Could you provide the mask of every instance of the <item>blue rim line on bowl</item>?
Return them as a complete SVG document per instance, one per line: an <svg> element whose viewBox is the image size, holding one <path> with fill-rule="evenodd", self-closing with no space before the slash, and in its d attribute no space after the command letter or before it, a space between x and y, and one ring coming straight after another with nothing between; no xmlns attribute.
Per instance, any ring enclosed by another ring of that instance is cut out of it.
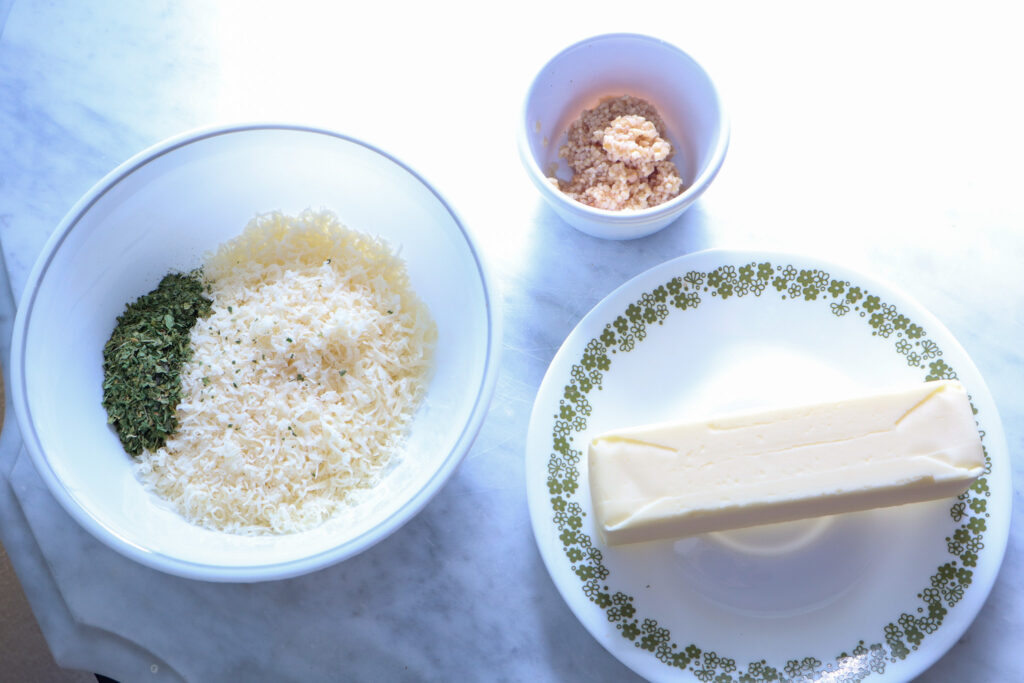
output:
<svg viewBox="0 0 1024 683"><path fill-rule="evenodd" d="M19 304L12 331L11 374L12 400L23 442L39 474L60 504L79 524L96 538L108 540L114 550L141 564L185 578L225 582L250 582L291 578L333 565L369 548L389 536L414 517L439 491L468 452L482 425L496 384L502 336L499 294L479 247L450 202L418 172L386 151L356 138L322 128L278 123L248 123L197 129L162 141L128 159L95 184L69 211L48 240L30 274ZM323 135L343 140L375 152L410 174L439 201L455 222L472 254L483 289L487 313L487 342L482 381L475 398L473 410L453 449L459 456L447 459L418 492L377 527L328 550L302 560L255 566L222 567L179 560L138 546L94 519L73 502L73 495L61 482L47 462L27 404L27 389L24 371L25 338L38 289L58 249L89 209L122 180L157 159L177 149L209 138L241 132L267 130L285 130Z"/></svg>

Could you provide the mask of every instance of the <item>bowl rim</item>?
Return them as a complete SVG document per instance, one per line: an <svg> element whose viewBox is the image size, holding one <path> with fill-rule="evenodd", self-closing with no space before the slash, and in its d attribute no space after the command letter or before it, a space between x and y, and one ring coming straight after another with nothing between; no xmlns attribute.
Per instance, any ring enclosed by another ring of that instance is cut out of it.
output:
<svg viewBox="0 0 1024 683"><path fill-rule="evenodd" d="M460 215L442 193L420 173L392 154L373 144L330 129L298 124L253 122L202 127L167 138L135 154L104 176L73 205L47 240L30 273L18 305L12 330L11 351L11 397L23 443L35 467L52 495L80 526L120 554L145 566L184 578L216 582L253 582L291 578L333 565L366 550L389 536L418 514L440 490L469 451L484 421L496 386L502 337L501 297L479 245ZM377 526L334 547L306 557L278 562L227 567L184 560L151 550L134 543L100 522L79 505L51 466L34 426L29 408L25 366L26 338L40 286L56 254L71 232L94 205L118 184L150 163L183 147L217 137L256 131L287 131L327 136L357 145L381 156L409 174L434 196L455 223L473 257L484 295L487 335L482 378L477 390L471 413L452 449L423 486Z"/></svg>
<svg viewBox="0 0 1024 683"><path fill-rule="evenodd" d="M652 222L683 209L698 198L707 188L718 174L723 163L730 143L731 127L720 90L705 68L696 58L673 43L652 35L629 32L611 32L583 38L565 47L544 62L531 80L521 104L519 122L517 129L517 144L521 160L534 183L546 198L583 217L617 226L633 226L637 224ZM624 40L655 44L674 52L693 64L706 79L717 108L719 133L708 161L691 184L675 198L656 206L638 210L620 211L596 208L571 199L552 186L538 164L529 146L527 131L529 126L527 114L532 96L537 87L541 76L549 66L569 52L586 45L612 40Z"/></svg>

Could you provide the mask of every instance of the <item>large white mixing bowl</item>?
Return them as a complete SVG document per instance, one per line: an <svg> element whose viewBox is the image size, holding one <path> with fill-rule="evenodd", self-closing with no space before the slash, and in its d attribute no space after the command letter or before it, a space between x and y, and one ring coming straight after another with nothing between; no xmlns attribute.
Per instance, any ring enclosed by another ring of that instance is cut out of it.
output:
<svg viewBox="0 0 1024 683"><path fill-rule="evenodd" d="M343 560L378 542L414 516L450 477L480 428L495 385L500 344L499 299L473 238L451 206L425 179L393 157L361 141L324 130L278 125L255 125L203 131L168 140L124 163L84 196L54 232L29 278L15 323L12 354L12 395L27 450L53 495L79 524L112 548L145 565L180 576L213 581L258 581L295 576ZM252 216L274 210L295 214L306 208L331 209L348 227L381 236L399 249L414 288L428 306L438 326L436 365L425 401L414 418L402 462L360 503L314 530L290 535L244 537L193 526L142 487L102 408L102 349L126 303L153 289L166 272L198 267L205 253L240 233Z"/></svg>

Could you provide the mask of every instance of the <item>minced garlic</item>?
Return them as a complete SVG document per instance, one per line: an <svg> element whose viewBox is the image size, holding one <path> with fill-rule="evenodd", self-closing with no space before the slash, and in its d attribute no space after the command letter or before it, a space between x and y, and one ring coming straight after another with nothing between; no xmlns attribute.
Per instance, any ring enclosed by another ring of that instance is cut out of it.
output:
<svg viewBox="0 0 1024 683"><path fill-rule="evenodd" d="M664 122L651 104L639 98L624 95L603 102L593 109L587 110L569 126L567 143L561 147L559 155L566 160L574 175L570 181L551 178L561 191L576 200L596 208L615 210L637 210L656 206L678 195L682 189L682 182L675 164L670 161L673 151L666 137Z"/></svg>

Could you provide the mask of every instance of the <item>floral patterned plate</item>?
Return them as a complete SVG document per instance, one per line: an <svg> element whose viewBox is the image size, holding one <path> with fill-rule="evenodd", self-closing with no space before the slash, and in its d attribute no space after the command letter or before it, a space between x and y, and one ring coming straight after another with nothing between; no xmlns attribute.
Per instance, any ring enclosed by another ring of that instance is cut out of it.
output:
<svg viewBox="0 0 1024 683"><path fill-rule="evenodd" d="M831 264L797 256L713 250L684 256L648 270L609 295L580 322L552 361L535 401L527 442L527 486L534 534L549 572L568 605L597 640L626 665L647 679L713 682L909 680L937 660L966 630L988 595L1005 551L1010 517L1011 487L1006 443L991 396L967 354L937 319L904 295L865 276ZM985 474L960 498L656 543L610 548L604 545L592 521L586 467L586 444L595 433L627 425L831 397L954 376L963 382L971 397L988 459Z"/></svg>

